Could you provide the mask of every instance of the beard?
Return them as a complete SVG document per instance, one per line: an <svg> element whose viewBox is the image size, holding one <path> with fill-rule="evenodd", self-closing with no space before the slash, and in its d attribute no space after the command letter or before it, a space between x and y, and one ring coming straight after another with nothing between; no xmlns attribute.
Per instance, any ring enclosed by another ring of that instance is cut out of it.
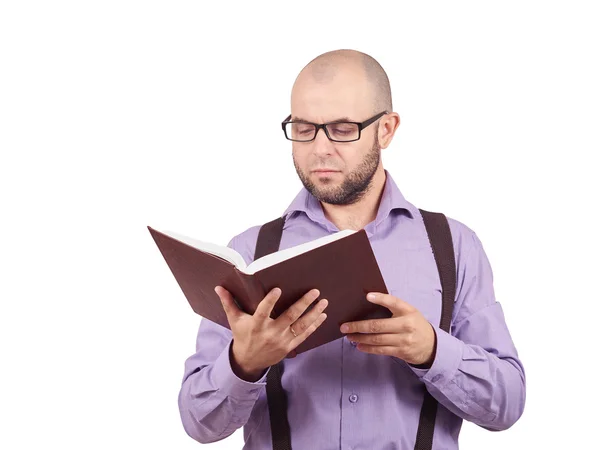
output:
<svg viewBox="0 0 600 450"><path fill-rule="evenodd" d="M376 132L375 134L372 147L361 163L356 169L346 176L341 185L337 187L330 187L318 188L300 168L297 163L295 158L293 157L295 169L301 181L306 189L317 199L321 202L336 205L347 205L355 203L362 199L371 188L372 180L380 163L380 148L378 141Z"/></svg>

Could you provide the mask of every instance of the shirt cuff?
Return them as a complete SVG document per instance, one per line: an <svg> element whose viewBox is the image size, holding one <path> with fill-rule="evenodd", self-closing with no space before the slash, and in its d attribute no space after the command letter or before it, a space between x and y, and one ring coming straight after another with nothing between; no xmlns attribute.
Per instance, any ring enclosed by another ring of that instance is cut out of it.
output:
<svg viewBox="0 0 600 450"><path fill-rule="evenodd" d="M417 376L426 383L433 384L439 387L444 385L453 378L457 370L462 359L464 342L437 327L433 326L437 341L436 355L429 369L422 369L408 365Z"/></svg>
<svg viewBox="0 0 600 450"><path fill-rule="evenodd" d="M230 358L230 350L233 340L223 351L215 361L212 372L213 384L219 387L219 391L228 396L238 398L255 397L266 384L266 380L270 367L259 380L255 382L249 382L238 377L232 370Z"/></svg>

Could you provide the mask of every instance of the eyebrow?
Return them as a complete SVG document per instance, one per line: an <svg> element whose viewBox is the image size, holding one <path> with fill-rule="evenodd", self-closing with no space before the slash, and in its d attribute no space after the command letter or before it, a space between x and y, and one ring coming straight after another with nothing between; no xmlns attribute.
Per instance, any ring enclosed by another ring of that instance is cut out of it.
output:
<svg viewBox="0 0 600 450"><path fill-rule="evenodd" d="M329 123L348 122L355 122L355 121L349 118L344 116L334 120L326 122L324 123ZM292 117L291 120L293 121L297 121L311 123L315 123L310 121L309 120L298 117Z"/></svg>

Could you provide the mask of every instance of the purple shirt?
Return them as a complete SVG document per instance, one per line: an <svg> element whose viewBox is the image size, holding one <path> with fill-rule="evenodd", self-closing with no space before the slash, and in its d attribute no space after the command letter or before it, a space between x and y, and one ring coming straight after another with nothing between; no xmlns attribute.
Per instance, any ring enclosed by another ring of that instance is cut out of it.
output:
<svg viewBox="0 0 600 450"><path fill-rule="evenodd" d="M434 327L437 337L437 353L430 369L418 369L395 357L362 353L344 337L284 361L282 385L287 395L292 447L296 449L413 449L423 400L423 385L439 403L432 449L457 449L459 433L463 418L491 430L502 430L511 426L522 414L525 401L525 374L505 322L501 305L495 299L492 270L478 236L465 225L448 217L453 239L457 273L457 287L450 335L439 328L441 305L441 283L421 216L417 208L405 199L386 170L386 182L376 219L365 227L389 293L416 306ZM204 443L222 440L243 426L245 449L272 449L266 390L266 374L256 383L242 381L231 370L229 350L232 338L231 331L207 320L201 320L196 343L196 353L187 359L178 401L184 429L195 440ZM319 201L303 188L286 211L286 219L280 250L340 231L325 217ZM229 245L241 254L248 264L252 259L260 226L255 226L233 238Z"/></svg>

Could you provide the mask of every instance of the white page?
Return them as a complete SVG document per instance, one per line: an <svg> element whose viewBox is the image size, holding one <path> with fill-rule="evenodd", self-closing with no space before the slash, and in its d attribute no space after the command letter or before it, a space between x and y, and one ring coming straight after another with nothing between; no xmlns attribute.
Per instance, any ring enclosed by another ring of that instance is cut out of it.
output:
<svg viewBox="0 0 600 450"><path fill-rule="evenodd" d="M262 257L252 262L244 269L240 268L244 273L251 274L255 273L263 269L274 265L280 262L291 258L295 256L345 237L357 232L357 230L343 230L333 234L286 249Z"/></svg>
<svg viewBox="0 0 600 450"><path fill-rule="evenodd" d="M200 250L207 252L222 258L230 262L242 270L246 268L246 264L244 259L238 252L231 248L207 242L202 241L170 231L162 231L163 233Z"/></svg>

